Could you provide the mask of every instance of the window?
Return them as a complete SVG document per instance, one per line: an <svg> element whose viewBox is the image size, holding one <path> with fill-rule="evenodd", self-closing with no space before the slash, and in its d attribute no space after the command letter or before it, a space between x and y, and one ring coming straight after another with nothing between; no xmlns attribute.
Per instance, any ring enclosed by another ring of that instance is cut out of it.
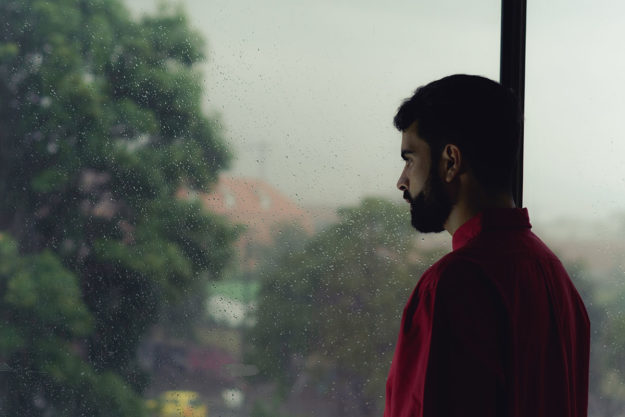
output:
<svg viewBox="0 0 625 417"><path fill-rule="evenodd" d="M391 124L396 108L417 86L450 73L470 73L499 78L500 2L495 0L379 3L368 1L185 1L161 8L154 0L98 0L77 2L8 0L0 3L0 191L0 319L0 414L23 415L165 416L174 409L192 415L308 416L380 415L386 377L404 303L422 271L451 246L449 236L415 236L395 184L401 170L398 134ZM605 3L532 4L528 11L525 195L537 231L558 250L581 291L594 321L591 402L592 415L614 415L625 408L622 369L622 246L623 171L619 167L620 72L618 11Z"/></svg>
<svg viewBox="0 0 625 417"><path fill-rule="evenodd" d="M585 301L591 320L591 357L589 415L601 416L618 415L624 408L622 362L624 342L622 338L623 314L623 266L621 262L624 251L622 235L625 203L623 188L625 173L619 160L624 146L619 139L623 130L619 115L625 110L625 106L619 98L623 89L622 69L625 62L618 53L619 40L625 33L617 18L623 11L619 4L608 2L582 2L574 3L534 2L528 3L526 77L524 204L529 207L535 229L561 258Z"/></svg>

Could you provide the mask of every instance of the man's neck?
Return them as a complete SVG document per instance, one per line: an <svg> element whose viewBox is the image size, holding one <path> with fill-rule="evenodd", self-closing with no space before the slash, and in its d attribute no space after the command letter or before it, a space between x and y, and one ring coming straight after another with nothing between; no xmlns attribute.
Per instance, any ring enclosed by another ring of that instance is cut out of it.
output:
<svg viewBox="0 0 625 417"><path fill-rule="evenodd" d="M516 206L512 195L508 193L500 193L496 194L486 193L482 191L472 193L464 198L460 198L458 202L455 204L445 225L445 229L453 236L456 230L467 221L481 212L486 209L501 208L515 208Z"/></svg>

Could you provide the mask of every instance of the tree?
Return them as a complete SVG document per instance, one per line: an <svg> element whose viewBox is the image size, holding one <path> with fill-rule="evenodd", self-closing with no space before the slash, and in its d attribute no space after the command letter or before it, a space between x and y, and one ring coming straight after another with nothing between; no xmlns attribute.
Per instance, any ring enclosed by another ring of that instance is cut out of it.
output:
<svg viewBox="0 0 625 417"><path fill-rule="evenodd" d="M251 349L247 360L258 365L261 373L267 378L280 380L284 386L289 386L298 378L304 375L313 379L319 388L327 390L326 397L332 398L343 406L342 415L379 415L383 406L384 387L397 336L402 310L426 265L417 263L414 245L414 235L406 208L378 199L365 199L359 207L340 210L338 223L313 238L301 251L289 251L261 273L261 290L256 327L248 334Z"/></svg>
<svg viewBox="0 0 625 417"><path fill-rule="evenodd" d="M131 406L148 380L135 359L136 346L150 325L189 294L202 294L208 278L217 277L231 255L235 231L225 220L205 212L197 201L175 198L179 188L206 191L229 162L229 154L219 134L218 123L201 112L202 84L196 65L204 59L202 39L190 29L183 11L166 9L135 22L119 0L5 0L0 7L0 229L15 240L17 246L4 254L17 259L4 276L0 316L13 341L35 341L9 344L0 357L8 365L25 357L41 357L28 363L31 382L37 380L38 392L16 380L16 372L9 375L11 390L0 396L0 405L9 404L8 415L23 415L21 409L38 410L28 415L141 415L140 407ZM52 325L40 302L52 314L74 305L77 323L39 340L35 329ZM17 298L29 294L38 302L19 307L38 320L15 323ZM41 264L21 292L11 292L10 282ZM57 283L66 282L73 294L65 298L54 296Z"/></svg>
<svg viewBox="0 0 625 417"><path fill-rule="evenodd" d="M586 305L591 323L591 353L589 410L600 416L622 415L625 410L625 383L623 358L625 354L625 339L624 335L625 325L625 289L623 285L623 272L621 268L617 268L592 284L588 278L580 288L577 277L577 273L573 272L572 277Z"/></svg>

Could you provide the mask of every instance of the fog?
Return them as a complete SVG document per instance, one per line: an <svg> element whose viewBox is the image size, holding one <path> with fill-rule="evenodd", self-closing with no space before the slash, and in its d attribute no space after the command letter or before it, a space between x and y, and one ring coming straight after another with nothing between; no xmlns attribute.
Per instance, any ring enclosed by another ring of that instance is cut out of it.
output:
<svg viewBox="0 0 625 417"><path fill-rule="evenodd" d="M206 75L206 111L221 115L225 136L236 157L228 175L261 177L301 204L335 206L353 204L367 194L401 199L394 186L402 166L399 156L400 137L391 124L397 106L420 85L452 73L472 73L498 79L500 2L492 0L466 3L461 1L375 3L356 1L298 3L287 1L212 1L188 0L180 2L191 18L192 24L207 40L209 58L203 70ZM607 217L625 210L625 171L621 165L621 155L625 153L620 118L625 106L621 91L625 91L623 54L618 53L625 30L618 22L625 6L615 2L530 2L528 9L524 205L529 207L532 218L545 221L562 217L587 220ZM137 14L155 10L155 1L135 0L127 4Z"/></svg>

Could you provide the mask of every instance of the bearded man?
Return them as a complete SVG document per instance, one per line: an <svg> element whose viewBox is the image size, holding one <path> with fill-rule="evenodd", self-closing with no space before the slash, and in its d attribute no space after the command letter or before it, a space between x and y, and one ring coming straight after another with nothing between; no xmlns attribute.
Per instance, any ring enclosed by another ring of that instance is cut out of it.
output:
<svg viewBox="0 0 625 417"><path fill-rule="evenodd" d="M479 76L453 75L421 87L401 105L394 120L396 128L402 132L401 155L406 164L396 185L410 205L412 226L422 233L448 231L452 236L452 251L429 268L419 280L404 309L398 341L387 381L385 417L587 417L590 337L590 323L583 301L559 260L532 231L527 209L516 207L512 194L513 178L519 145L521 117L517 100L511 92L497 83Z"/></svg>

